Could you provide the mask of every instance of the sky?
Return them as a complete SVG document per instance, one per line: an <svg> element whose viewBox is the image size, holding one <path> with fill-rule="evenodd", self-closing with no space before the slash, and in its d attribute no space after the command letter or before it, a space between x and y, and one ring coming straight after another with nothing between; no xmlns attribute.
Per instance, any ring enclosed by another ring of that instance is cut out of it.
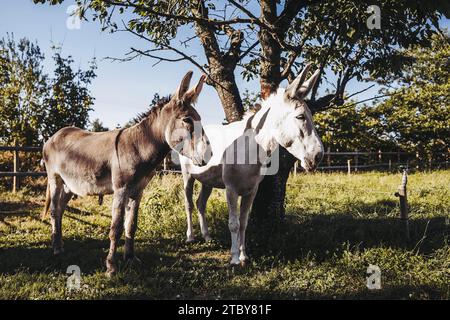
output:
<svg viewBox="0 0 450 320"><path fill-rule="evenodd" d="M99 118L105 126L112 128L126 123L138 113L145 111L156 92L164 95L173 93L176 89L185 73L190 70L194 71L192 83L196 82L200 76L200 71L194 66L186 62L169 63L165 61L154 66L155 60L144 58L126 62L111 61L103 58L108 57L124 57L131 47L144 49L148 48L148 43L126 32L111 33L102 31L98 21L82 21L79 29L67 27L67 21L71 17L67 11L69 6L73 5L75 1L66 1L61 5L53 6L47 5L36 5L30 0L1 0L0 15L0 37L5 36L7 32L13 33L16 40L25 37L37 42L46 57L45 68L46 72L51 73L53 69L51 44L61 45L62 55L70 55L74 58L76 67L87 69L89 62L95 56L97 60L97 77L90 88L95 99L93 110L90 114L91 119ZM211 86L204 86L196 107L205 124L221 123L225 117L216 92ZM255 92L259 90L258 79L248 82L242 80L238 74L237 83L241 93L246 89ZM349 93L360 91L371 84L353 81L348 84L347 89ZM375 87L359 95L358 99L364 99L375 96L379 88ZM200 46L194 46L189 50L198 57L204 60L204 54Z"/></svg>

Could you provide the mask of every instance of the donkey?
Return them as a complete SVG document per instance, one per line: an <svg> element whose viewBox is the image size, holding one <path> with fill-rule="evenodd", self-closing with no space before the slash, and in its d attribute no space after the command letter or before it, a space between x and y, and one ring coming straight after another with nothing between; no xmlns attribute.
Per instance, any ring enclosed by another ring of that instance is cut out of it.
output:
<svg viewBox="0 0 450 320"><path fill-rule="evenodd" d="M192 70L184 76L179 87L170 100L150 109L140 122L129 128L97 133L89 132L73 127L67 127L60 130L47 141L43 148L43 158L48 178L45 214L50 206L51 215L53 253L57 255L63 252L62 229L62 217L68 201L74 194L79 196L113 194L112 217L109 236L110 240L109 252L106 260L107 274L112 275L117 272L116 259L116 251L124 226L125 232L125 242L124 257L127 264L137 261L134 251L134 239L137 226L138 210L143 191L154 174L155 168L160 164L171 149L188 158L197 166L205 165L211 153L209 141L202 128L200 116L192 106L201 92L206 75L202 75L197 85L188 91L192 74Z"/></svg>
<svg viewBox="0 0 450 320"><path fill-rule="evenodd" d="M244 264L248 258L245 251L245 234L249 212L260 182L265 174L273 174L273 168L271 173L266 163L270 161L275 162L279 145L285 148L294 156L301 161L302 167L308 172L314 170L323 157L323 146L314 126L311 112L304 100L317 80L319 73L319 69L305 82L306 76L311 66L307 65L296 79L285 89L279 89L260 104L261 108L253 115L246 115L243 120L226 125L205 126L205 130L211 142L213 155L207 166L201 167L195 165L192 161L185 157L180 157L185 193L185 207L187 218L187 242L194 241L192 226L193 194L194 180L201 181L201 189L197 202L197 206L201 233L206 241L210 240L205 213L207 201L213 188L225 188L229 214L229 228L231 235L231 265ZM238 220L238 196L241 196L240 215ZM258 157L257 161L250 160L258 151Z"/></svg>

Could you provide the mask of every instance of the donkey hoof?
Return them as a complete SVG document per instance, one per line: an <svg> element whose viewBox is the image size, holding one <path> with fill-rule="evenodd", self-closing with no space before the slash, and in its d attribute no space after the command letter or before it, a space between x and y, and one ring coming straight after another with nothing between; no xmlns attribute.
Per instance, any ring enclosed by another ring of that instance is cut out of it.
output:
<svg viewBox="0 0 450 320"><path fill-rule="evenodd" d="M230 262L230 266L239 266L241 263L239 259L237 258L232 258L232 260Z"/></svg>
<svg viewBox="0 0 450 320"><path fill-rule="evenodd" d="M204 236L205 243L206 242L211 242L212 240L212 238L208 235Z"/></svg>
<svg viewBox="0 0 450 320"><path fill-rule="evenodd" d="M53 255L55 256L59 256L63 254L64 253L64 249L62 248L54 248L53 251Z"/></svg>
<svg viewBox="0 0 450 320"><path fill-rule="evenodd" d="M142 263L140 259L135 256L131 256L133 257L129 257L125 258L125 269L126 269L141 265Z"/></svg>
<svg viewBox="0 0 450 320"><path fill-rule="evenodd" d="M116 265L112 261L108 261L107 259L106 264L107 268L106 275L111 278L113 276L117 273L118 270Z"/></svg>
<svg viewBox="0 0 450 320"><path fill-rule="evenodd" d="M245 266L249 263L249 259L241 259L240 262L241 267L247 267Z"/></svg>
<svg viewBox="0 0 450 320"><path fill-rule="evenodd" d="M191 243L195 242L195 238L192 236L188 237L187 236L186 243Z"/></svg>

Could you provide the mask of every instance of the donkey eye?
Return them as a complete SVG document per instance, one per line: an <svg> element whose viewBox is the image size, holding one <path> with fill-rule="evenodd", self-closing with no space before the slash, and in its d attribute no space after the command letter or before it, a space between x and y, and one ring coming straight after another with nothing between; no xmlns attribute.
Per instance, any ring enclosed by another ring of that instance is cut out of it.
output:
<svg viewBox="0 0 450 320"><path fill-rule="evenodd" d="M193 121L191 117L185 117L181 120L184 120L182 121L189 124L193 124Z"/></svg>
<svg viewBox="0 0 450 320"><path fill-rule="evenodd" d="M301 114L295 117L300 120L305 120L305 115L303 114Z"/></svg>

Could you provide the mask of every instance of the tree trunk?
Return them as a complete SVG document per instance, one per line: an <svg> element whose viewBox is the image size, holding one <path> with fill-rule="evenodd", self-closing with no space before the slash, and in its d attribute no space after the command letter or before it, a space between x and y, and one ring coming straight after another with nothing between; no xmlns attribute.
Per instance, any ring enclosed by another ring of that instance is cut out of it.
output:
<svg viewBox="0 0 450 320"><path fill-rule="evenodd" d="M241 44L243 40L240 31L236 30L230 33L230 40L231 44L228 52L222 52L217 40L214 27L202 22L197 22L195 25L196 32L202 44L208 63L208 67L211 79L208 79L208 83L214 86L218 94L225 112L226 120L230 122L236 121L241 119L244 112L242 102L235 78L234 73L238 60ZM192 12L194 16L209 19L208 9L205 5L204 1L192 2Z"/></svg>
<svg viewBox="0 0 450 320"><path fill-rule="evenodd" d="M262 56L260 64L260 75L261 97L266 99L271 93L276 92L281 80L281 71L280 67L281 63L281 48L279 44L272 36L269 31L265 29L261 29L259 35L259 39L261 47L261 54ZM271 24L275 23L277 18L276 11L276 2L274 1L266 0L261 2L261 15L265 21Z"/></svg>
<svg viewBox="0 0 450 320"><path fill-rule="evenodd" d="M226 119L229 123L230 122L241 120L244 112L243 106L239 91L236 82L233 70L228 70L222 67L216 68L211 68L210 66L211 76L213 80L213 85L217 92L224 110Z"/></svg>
<svg viewBox="0 0 450 320"><path fill-rule="evenodd" d="M275 219L283 219L285 215L285 196L287 179L296 159L284 148L280 146L279 150L280 156L280 166L277 174L265 176L259 186L258 191L253 203L251 217L260 223L271 221Z"/></svg>
<svg viewBox="0 0 450 320"><path fill-rule="evenodd" d="M279 169L276 175L265 176L259 186L257 194L253 203L251 217L260 222L284 217L285 212L285 208L284 204L287 179L290 171L294 165L295 159L285 148L279 147ZM259 38L261 45L262 57L260 67L261 98L266 98L272 93L277 90L281 81L281 48L278 42L272 36L269 32L261 29ZM274 24L277 18L276 11L276 1L265 0L261 2L261 14L265 21Z"/></svg>

